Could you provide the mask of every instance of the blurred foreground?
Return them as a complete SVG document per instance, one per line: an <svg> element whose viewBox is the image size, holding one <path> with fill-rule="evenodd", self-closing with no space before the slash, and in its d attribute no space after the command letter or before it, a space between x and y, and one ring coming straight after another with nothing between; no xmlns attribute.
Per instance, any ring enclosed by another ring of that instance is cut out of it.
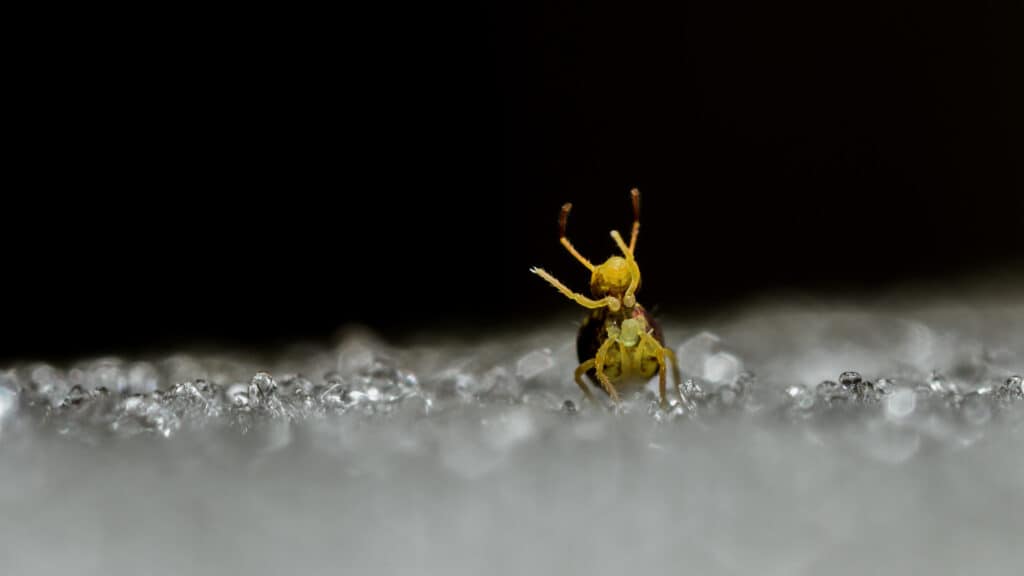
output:
<svg viewBox="0 0 1024 576"><path fill-rule="evenodd" d="M9 574L338 574L508 574L541 573L614 574L639 570L682 570L702 574L1014 573L1024 558L1018 544L1024 507L1024 402L1019 375L1024 371L1024 301L1005 299L970 306L933 303L868 309L795 309L766 305L697 326L665 321L667 342L680 354L693 406L659 411L650 388L615 410L587 405L572 380L575 329L571 319L471 342L427 342L395 349L364 331L349 331L335 347L294 349L270 360L218 355L182 355L145 360L98 359L67 367L28 363L0 372L0 573Z"/></svg>

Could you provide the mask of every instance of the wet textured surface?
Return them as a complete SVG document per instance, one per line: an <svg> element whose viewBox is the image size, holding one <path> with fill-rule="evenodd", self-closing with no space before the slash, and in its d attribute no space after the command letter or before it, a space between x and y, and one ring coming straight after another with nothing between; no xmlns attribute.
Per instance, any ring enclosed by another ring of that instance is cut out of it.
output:
<svg viewBox="0 0 1024 576"><path fill-rule="evenodd" d="M667 341L679 354L690 404L659 410L652 386L614 410L585 403L573 382L575 325L567 319L522 332L469 342L432 342L396 349L359 330L347 333L334 347L295 349L271 360L186 354L145 360L97 359L62 368L36 362L0 370L0 574L279 574L497 574L554 573L618 574L636 570L681 570L702 574L1017 573L1024 559L1018 542L1024 526L1024 392L1024 304L1003 301L969 307L934 304L867 310L817 310L764 307L695 326L664 320Z"/></svg>

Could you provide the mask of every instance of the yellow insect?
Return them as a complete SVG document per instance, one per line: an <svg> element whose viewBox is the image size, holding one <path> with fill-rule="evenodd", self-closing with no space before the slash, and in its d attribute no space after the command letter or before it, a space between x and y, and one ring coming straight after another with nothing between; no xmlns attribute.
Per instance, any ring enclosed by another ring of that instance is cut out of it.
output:
<svg viewBox="0 0 1024 576"><path fill-rule="evenodd" d="M634 256L639 229L639 191L634 188L631 192L634 216L631 238L628 247L617 230L611 230L611 236L624 256L613 255L602 264L595 266L577 251L566 236L567 219L572 206L567 202L562 208L559 219L560 241L570 254L591 271L591 298L572 291L549 273L537 267L530 270L540 276L564 295L592 312L584 319L577 336L577 354L580 364L575 372L574 379L589 400L594 398L582 377L585 373L592 383L599 385L616 404L620 401L619 390L644 385L657 371L661 405L667 408L666 379L666 357L672 364L675 387L681 401L687 403L680 386L680 375L675 354L665 346L660 328L651 315L636 301L635 294L640 285L640 272Z"/></svg>

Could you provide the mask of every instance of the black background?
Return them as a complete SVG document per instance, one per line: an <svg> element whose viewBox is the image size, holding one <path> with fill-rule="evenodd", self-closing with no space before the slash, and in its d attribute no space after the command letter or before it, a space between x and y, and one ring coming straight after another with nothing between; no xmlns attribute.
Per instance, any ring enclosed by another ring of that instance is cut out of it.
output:
<svg viewBox="0 0 1024 576"><path fill-rule="evenodd" d="M954 8L931 3L677 3L675 8L579 3L521 2L338 17L249 15L205 27L186 17L182 27L79 36L75 42L41 43L16 91L23 99L0 227L4 313L0 359L51 359L202 345L263 348L302 338L325 339L340 325L360 321L397 340L412 332L483 334L505 325L533 322L573 307L527 271L537 264L584 291L588 275L557 244L557 214L562 202L574 202L569 236L594 261L613 254L608 229L629 230L629 188L642 189L643 223L638 252L645 282L640 301L670 313L699 314L770 293L867 296L908 283L937 287L975 275L1018 275L1024 253L1024 126L1020 3L964 3Z"/></svg>

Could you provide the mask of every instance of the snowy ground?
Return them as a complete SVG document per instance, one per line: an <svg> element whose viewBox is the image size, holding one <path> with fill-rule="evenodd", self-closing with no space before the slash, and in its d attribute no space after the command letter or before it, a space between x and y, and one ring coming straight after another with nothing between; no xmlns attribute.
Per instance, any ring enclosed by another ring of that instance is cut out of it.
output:
<svg viewBox="0 0 1024 576"><path fill-rule="evenodd" d="M666 338L682 359L694 407L658 410L648 390L614 411L584 404L570 376L575 365L573 320L565 318L532 330L471 342L428 342L396 349L362 331L349 331L335 347L293 349L270 361L234 356L182 355L151 359L98 359L63 367L27 363L0 372L0 574L602 574L683 572L693 574L1017 574L1024 563L1024 402L1017 374L1024 374L1024 299L974 299L974 306L935 301L864 308L759 306L698 325L666 321Z"/></svg>

